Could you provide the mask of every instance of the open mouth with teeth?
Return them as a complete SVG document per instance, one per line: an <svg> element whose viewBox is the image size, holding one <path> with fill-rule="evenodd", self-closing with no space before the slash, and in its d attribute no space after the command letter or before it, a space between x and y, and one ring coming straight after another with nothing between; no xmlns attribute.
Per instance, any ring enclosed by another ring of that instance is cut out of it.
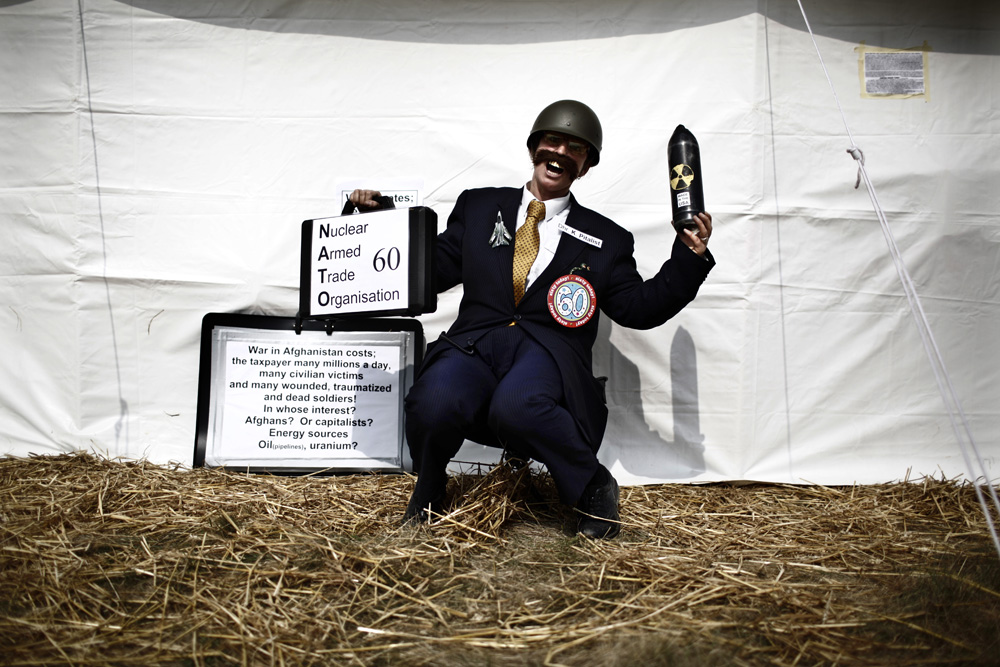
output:
<svg viewBox="0 0 1000 667"><path fill-rule="evenodd" d="M566 174L573 180L577 177L578 171L576 163L573 161L552 151L541 149L536 152L534 160L535 164L544 164L547 175L553 178L558 178Z"/></svg>

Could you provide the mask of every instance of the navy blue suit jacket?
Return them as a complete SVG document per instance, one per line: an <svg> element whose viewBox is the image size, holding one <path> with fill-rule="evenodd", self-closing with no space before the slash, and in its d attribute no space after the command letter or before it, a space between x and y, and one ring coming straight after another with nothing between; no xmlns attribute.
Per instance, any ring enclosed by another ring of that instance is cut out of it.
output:
<svg viewBox="0 0 1000 667"><path fill-rule="evenodd" d="M520 304L514 305L512 274L515 230L522 188L482 188L461 193L443 231L438 237L435 255L435 282L439 293L462 282L464 291L457 318L446 334L457 346L470 346L487 331L515 322L550 352L561 370L566 404L592 449L597 452L607 423L607 413L601 385L592 374L592 348L596 338L601 311L617 323L628 328L648 329L662 324L692 301L715 262L710 253L700 257L675 238L670 258L650 280L642 280L633 257L634 243L632 234L605 217L571 200L566 225L603 241L600 248L563 232L551 263L527 290ZM547 298L551 283L571 272L588 280L595 289L598 311L585 325L573 328L560 325L549 312ZM492 247L490 242L499 214L511 238L510 244ZM423 367L432 364L437 354L451 343L441 338L428 348Z"/></svg>

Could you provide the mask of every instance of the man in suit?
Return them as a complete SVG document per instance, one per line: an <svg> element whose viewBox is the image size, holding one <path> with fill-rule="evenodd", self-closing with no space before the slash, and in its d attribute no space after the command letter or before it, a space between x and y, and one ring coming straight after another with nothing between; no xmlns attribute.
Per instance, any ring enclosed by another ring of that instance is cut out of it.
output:
<svg viewBox="0 0 1000 667"><path fill-rule="evenodd" d="M569 191L573 182L599 163L603 133L596 114L580 101L562 100L549 105L538 116L526 140L533 167L531 178L522 188L487 188L464 191L458 198L444 230L438 237L435 258L435 282L438 293L461 283L464 291L456 321L428 349L416 380L405 400L406 434L418 479L403 520L422 521L443 508L447 478L446 467L466 439L506 448L515 456L541 461L551 474L562 502L579 509L579 532L591 538L612 538L620 532L618 484L596 456L608 420L602 387L592 374L592 351L601 311L623 327L646 329L661 325L690 302L715 263L706 246L713 229L710 214L697 215L697 229L680 229L674 239L670 259L647 281L636 270L633 235L611 220L578 204ZM378 191L356 190L349 198L361 208L373 208Z"/></svg>

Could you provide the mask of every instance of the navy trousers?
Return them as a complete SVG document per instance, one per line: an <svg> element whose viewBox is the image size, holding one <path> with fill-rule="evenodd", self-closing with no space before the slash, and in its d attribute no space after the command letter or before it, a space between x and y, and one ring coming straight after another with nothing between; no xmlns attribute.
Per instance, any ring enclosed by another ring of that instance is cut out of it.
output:
<svg viewBox="0 0 1000 667"><path fill-rule="evenodd" d="M575 505L600 465L595 452L585 441L570 413L563 406L563 389L559 371L551 355L517 325L491 330L477 341L472 355L458 348L447 349L422 371L405 399L405 428L412 459L419 476L418 485L434 488L447 482L446 467L466 439L484 444L510 448L520 456L531 458L544 464L553 478L562 502Z"/></svg>

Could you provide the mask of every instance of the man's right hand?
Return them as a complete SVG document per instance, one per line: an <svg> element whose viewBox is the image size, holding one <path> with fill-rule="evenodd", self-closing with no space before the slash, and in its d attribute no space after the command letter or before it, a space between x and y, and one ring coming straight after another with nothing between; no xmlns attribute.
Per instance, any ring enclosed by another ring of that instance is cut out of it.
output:
<svg viewBox="0 0 1000 667"><path fill-rule="evenodd" d="M382 195L378 190L356 189L349 195L349 199L357 208L377 209L380 205L374 198Z"/></svg>

